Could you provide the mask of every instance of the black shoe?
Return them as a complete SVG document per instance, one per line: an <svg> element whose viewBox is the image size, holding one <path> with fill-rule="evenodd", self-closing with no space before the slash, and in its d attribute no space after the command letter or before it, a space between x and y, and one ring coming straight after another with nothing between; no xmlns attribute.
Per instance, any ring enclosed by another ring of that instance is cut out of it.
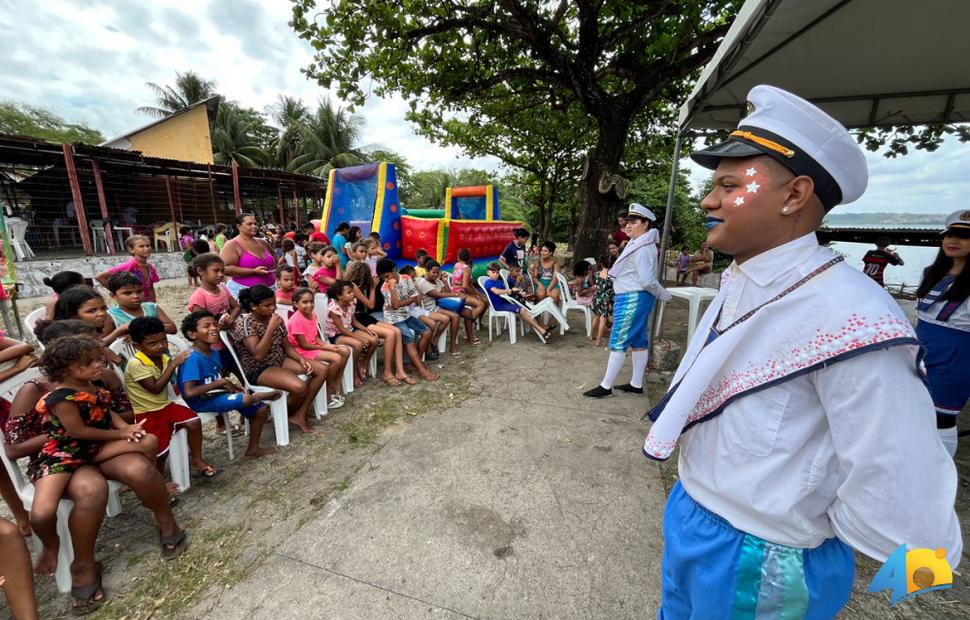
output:
<svg viewBox="0 0 970 620"><path fill-rule="evenodd" d="M427 360L431 361L435 361L439 359L439 352L436 346L430 346L426 352L425 356Z"/></svg>
<svg viewBox="0 0 970 620"><path fill-rule="evenodd" d="M628 383L629 384L625 384L616 386L616 389L625 392L635 394L643 394L643 387L635 387Z"/></svg>
<svg viewBox="0 0 970 620"><path fill-rule="evenodd" d="M583 395L587 397L596 398L601 398L608 397L613 395L613 390L604 388L600 385L597 385L596 387L585 392Z"/></svg>

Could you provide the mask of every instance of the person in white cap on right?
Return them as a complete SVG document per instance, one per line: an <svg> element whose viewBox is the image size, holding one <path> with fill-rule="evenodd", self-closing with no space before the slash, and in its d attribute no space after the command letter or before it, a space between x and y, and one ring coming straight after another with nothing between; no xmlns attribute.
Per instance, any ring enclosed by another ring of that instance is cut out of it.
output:
<svg viewBox="0 0 970 620"><path fill-rule="evenodd" d="M946 218L941 247L935 260L924 272L924 276L916 294L918 299L918 320L916 331L926 351L924 359L931 394L936 410L937 429L943 442L952 457L958 446L957 416L970 398L970 269L967 265L970 254L970 209L962 209L952 213Z"/></svg>
<svg viewBox="0 0 970 620"><path fill-rule="evenodd" d="M724 143L691 155L698 164L714 170L713 189L700 205L707 213L708 243L735 258L685 353L666 396L648 413L653 423L642 449L647 458L663 461L671 456L680 441L678 475L665 509L660 618L834 618L849 599L854 581L853 549L883 562L901 546L940 550L954 567L961 557L962 541L954 506L957 482L956 470L935 429L933 404L919 369L920 344L902 309L880 286L817 242L815 232L828 209L860 198L869 180L864 154L844 126L807 101L775 87L755 86L748 95L749 114Z"/></svg>
<svg viewBox="0 0 970 620"><path fill-rule="evenodd" d="M622 391L635 394L643 394L642 384L649 357L648 319L656 299L667 302L672 296L657 281L657 260L656 235L651 235L652 224L657 219L651 210L638 203L631 203L628 209L625 232L631 238L608 272L615 292L613 325L611 331L609 346L610 354L604 378L600 384L583 393L585 397L601 398L613 395L613 384L624 363L627 350L632 349L632 373L630 382L616 387Z"/></svg>

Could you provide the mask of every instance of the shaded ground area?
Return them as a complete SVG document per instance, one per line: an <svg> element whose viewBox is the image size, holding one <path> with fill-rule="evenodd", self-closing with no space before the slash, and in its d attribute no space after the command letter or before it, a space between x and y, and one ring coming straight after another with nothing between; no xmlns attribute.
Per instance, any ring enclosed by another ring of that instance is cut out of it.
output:
<svg viewBox="0 0 970 620"><path fill-rule="evenodd" d="M105 585L112 600L95 618L266 618L287 616L348 618L477 617L491 618L550 617L640 618L652 616L658 602L662 504L677 475L674 459L660 466L644 460L639 451L647 427L639 417L665 390L664 376L651 375L647 397L620 396L592 403L579 394L599 380L608 353L585 343L576 313L573 332L542 347L530 333L513 347L505 337L480 349L465 348L462 358L441 362L442 382L394 389L371 382L325 419L322 435L293 435L293 445L261 461L228 463L224 440L207 430L206 455L227 470L218 480L194 483L175 511L190 534L190 551L178 561L167 565L158 558L157 535L149 513L127 494L122 515L106 521L97 552L106 567ZM864 592L878 564L861 559L855 595L842 618L945 618L970 616L970 591L961 577L953 590L926 594L888 610L886 595ZM67 598L55 591L52 578L42 578L37 587L43 618L66 617ZM970 447L965 441L957 458L962 476L957 506L968 532ZM686 305L672 303L665 315L665 337L683 341ZM185 288L162 287L160 301L172 317L181 317Z"/></svg>

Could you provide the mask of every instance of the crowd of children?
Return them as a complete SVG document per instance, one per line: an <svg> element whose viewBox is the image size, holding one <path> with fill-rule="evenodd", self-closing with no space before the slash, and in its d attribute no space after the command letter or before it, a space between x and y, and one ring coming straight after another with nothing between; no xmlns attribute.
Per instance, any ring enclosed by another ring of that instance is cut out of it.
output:
<svg viewBox="0 0 970 620"><path fill-rule="evenodd" d="M208 480L224 474L204 456L201 412L216 414L217 433L242 433L228 421L234 411L251 424L245 458L258 458L275 450L259 443L269 412L268 401L286 397L289 422L304 432L314 432L312 409L320 396L331 410L347 403L341 380L347 363L352 365L355 388L368 381L370 361L383 346L383 380L392 387L440 377L425 364L443 354L461 356L460 342L480 346L474 327L489 303L472 278L472 254L462 249L451 280L423 250L417 265L400 268L385 256L376 232L360 240L360 228L340 226L332 243L320 241L320 231L285 233L276 245L276 286L254 285L232 294L226 283L226 265L218 250L231 246L221 224L212 239L194 238L191 229L179 230L193 291L179 314L188 313L178 325L157 301L155 286L159 279L148 238L136 234L125 241L131 258L94 277L108 291L111 303L78 272L64 271L44 280L53 290L43 318L33 330L44 351L38 359L32 346L5 338L0 343L0 362L12 362L0 374L1 381L37 364L43 373L22 385L9 408L9 419L0 419L9 458L28 460L27 474L35 488L35 500L28 515L5 473L0 474L0 491L12 511L18 536L34 533L44 545L33 572L50 575L56 570L59 544L55 515L61 497L75 501L70 524L76 560L71 567L73 613L93 612L105 599L100 566L94 559L94 544L105 512L108 479L122 482L155 514L162 557L175 558L187 548L187 536L170 511L181 489L161 475L175 432L185 429L193 475ZM31 595L7 592L12 607L22 608L32 596L32 577L5 568L0 558L0 573ZM558 273L548 249L535 268ZM542 276L529 277L518 264L512 267L521 287ZM448 329L447 350L438 351L437 341ZM0 522L0 549L7 545L5 522ZM20 547L6 555L16 564ZM542 302L532 290L526 303ZM252 392L245 384L269 389Z"/></svg>

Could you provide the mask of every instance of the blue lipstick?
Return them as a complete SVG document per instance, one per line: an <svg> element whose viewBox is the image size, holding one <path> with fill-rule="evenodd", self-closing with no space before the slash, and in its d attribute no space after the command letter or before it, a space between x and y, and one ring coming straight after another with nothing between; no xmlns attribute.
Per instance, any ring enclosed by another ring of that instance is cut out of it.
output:
<svg viewBox="0 0 970 620"><path fill-rule="evenodd" d="M709 230L724 222L724 221L718 218L710 217L709 215L706 219L705 227Z"/></svg>

